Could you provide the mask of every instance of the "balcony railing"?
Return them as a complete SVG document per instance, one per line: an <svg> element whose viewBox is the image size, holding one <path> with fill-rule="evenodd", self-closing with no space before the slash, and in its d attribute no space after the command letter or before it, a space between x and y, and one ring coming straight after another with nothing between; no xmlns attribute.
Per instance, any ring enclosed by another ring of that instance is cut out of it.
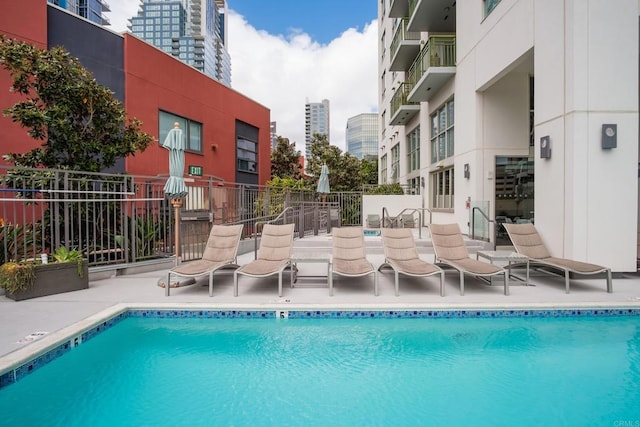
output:
<svg viewBox="0 0 640 427"><path fill-rule="evenodd" d="M455 36L443 35L435 35L430 37L409 70L408 81L415 85L430 67L455 67L456 63L456 51Z"/></svg>
<svg viewBox="0 0 640 427"><path fill-rule="evenodd" d="M403 18L400 22L396 31L393 38L390 49L392 58L396 53L400 46L401 42L408 40L420 40L420 32L411 32L407 30L409 18Z"/></svg>
<svg viewBox="0 0 640 427"><path fill-rule="evenodd" d="M395 92L391 99L390 106L391 120L391 124L396 125L403 125L419 111L419 102L411 102L407 99L409 94L413 88L413 84L404 81ZM402 107L408 105L415 106L418 108L414 108L400 119L401 118L395 119L398 112Z"/></svg>

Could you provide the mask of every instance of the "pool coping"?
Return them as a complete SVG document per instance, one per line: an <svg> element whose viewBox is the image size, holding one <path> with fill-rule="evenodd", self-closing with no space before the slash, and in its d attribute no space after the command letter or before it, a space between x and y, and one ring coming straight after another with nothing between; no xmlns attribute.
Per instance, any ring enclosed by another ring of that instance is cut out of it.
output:
<svg viewBox="0 0 640 427"><path fill-rule="evenodd" d="M600 310L613 310L630 309L636 311L640 310L640 302L615 302L603 303L586 302L582 303L530 303L500 304L476 303L467 305L451 304L376 304L297 304L287 303L253 304L171 303L119 303L43 337L19 349L0 357L0 389L17 381L17 375L24 376L32 371L32 364L43 365L81 344L83 334L89 334L85 340L90 338L118 321L131 311L179 311L244 312L274 312L274 318L281 312L316 312L320 313L349 311L360 312L389 312L394 313L419 312L477 312L514 311L521 312L529 310L535 311ZM474 317L472 314L464 317ZM13 377L7 376L12 373Z"/></svg>

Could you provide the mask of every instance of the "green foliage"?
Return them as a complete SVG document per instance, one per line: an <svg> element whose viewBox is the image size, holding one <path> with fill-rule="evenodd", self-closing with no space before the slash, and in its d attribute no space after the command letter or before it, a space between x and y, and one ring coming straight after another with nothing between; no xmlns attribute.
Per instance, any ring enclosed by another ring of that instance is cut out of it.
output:
<svg viewBox="0 0 640 427"><path fill-rule="evenodd" d="M314 134L310 146L310 155L308 159L307 172L313 176L312 183L315 189L320 175L322 165L326 164L329 169L329 182L331 191L354 191L360 189L363 183L360 162L357 158L347 153L343 153L337 146L330 145L325 134Z"/></svg>
<svg viewBox="0 0 640 427"><path fill-rule="evenodd" d="M65 262L77 262L78 260L82 260L82 253L78 250L70 250L63 246L56 249L52 256L56 262L64 263Z"/></svg>
<svg viewBox="0 0 640 427"><path fill-rule="evenodd" d="M302 168L299 162L299 159L301 155L300 151L295 150L295 143L289 143L289 139L278 136L277 139L277 144L275 148L271 153L271 178L277 177L298 179L301 178L302 172Z"/></svg>
<svg viewBox="0 0 640 427"><path fill-rule="evenodd" d="M19 291L28 289L32 287L35 280L35 262L23 262L19 263L15 262L6 262L0 266L0 287L6 290L9 294L13 294Z"/></svg>
<svg viewBox="0 0 640 427"><path fill-rule="evenodd" d="M367 158L361 160L360 170L363 182L363 184L368 185L377 185L378 181L378 159L365 159Z"/></svg>
<svg viewBox="0 0 640 427"><path fill-rule="evenodd" d="M78 266L78 276L82 278L83 276L83 260L82 253L78 250L70 250L63 246L56 249L52 256L55 261L59 263L76 262Z"/></svg>
<svg viewBox="0 0 640 427"><path fill-rule="evenodd" d="M391 184L384 184L374 187L368 188L365 194L374 195L401 195L405 193L399 183L393 183Z"/></svg>
<svg viewBox="0 0 640 427"><path fill-rule="evenodd" d="M254 211L255 216L269 216L276 215L284 210L286 197L287 193L294 192L301 192L310 191L303 178L297 179L289 177L283 178L276 176L266 183L267 189L255 200Z"/></svg>
<svg viewBox="0 0 640 427"><path fill-rule="evenodd" d="M41 146L22 154L12 153L6 154L3 158L17 166L53 168L96 172L115 165L116 160L145 150L154 137L141 131L141 122L133 118L128 120L120 102L115 99L111 90L99 84L88 70L82 67L78 60L61 47L55 47L50 50L39 49L27 43L8 38L0 34L0 65L9 72L13 81L11 90L23 98L13 106L4 110L4 114L27 129L31 137L42 142Z"/></svg>
<svg viewBox="0 0 640 427"><path fill-rule="evenodd" d="M19 261L34 255L25 253L28 251L34 251L39 254L43 249L40 242L42 242L41 231L42 229L40 221L33 224L29 224L25 226L14 224L7 224L0 226L0 262L15 261Z"/></svg>

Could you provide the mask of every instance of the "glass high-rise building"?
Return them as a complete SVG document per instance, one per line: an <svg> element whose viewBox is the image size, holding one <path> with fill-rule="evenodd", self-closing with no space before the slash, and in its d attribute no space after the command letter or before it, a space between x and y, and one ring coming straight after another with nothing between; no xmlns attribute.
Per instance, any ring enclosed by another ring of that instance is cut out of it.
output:
<svg viewBox="0 0 640 427"><path fill-rule="evenodd" d="M323 134L327 136L327 139L330 143L330 111L329 100L326 99L319 103L311 103L307 101L305 108L305 157L309 158L310 152L310 145L314 134Z"/></svg>
<svg viewBox="0 0 640 427"><path fill-rule="evenodd" d="M214 78L227 86L231 86L231 72L230 57L226 47L226 0L142 0L140 9L137 15L131 18L130 25L131 32L135 35L173 56Z"/></svg>
<svg viewBox="0 0 640 427"><path fill-rule="evenodd" d="M111 11L110 10L109 6L105 0L48 0L48 3L56 5L100 25L110 25L108 18L102 13Z"/></svg>
<svg viewBox="0 0 640 427"><path fill-rule="evenodd" d="M346 140L346 151L359 159L368 158L377 158L378 154L378 117L377 113L363 113L348 119L345 136Z"/></svg>

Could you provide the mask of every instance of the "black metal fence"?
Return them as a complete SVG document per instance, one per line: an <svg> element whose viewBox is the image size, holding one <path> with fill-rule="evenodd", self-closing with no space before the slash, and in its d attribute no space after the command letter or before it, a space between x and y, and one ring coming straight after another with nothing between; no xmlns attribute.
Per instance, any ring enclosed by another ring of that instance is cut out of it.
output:
<svg viewBox="0 0 640 427"><path fill-rule="evenodd" d="M80 250L89 261L90 266L130 263L171 256L175 253L174 210L162 192L167 176L138 176L57 170L5 168L0 168L0 263L12 260L39 259L41 253L50 253L60 246ZM330 193L321 201L314 192L241 185L222 181L214 177L188 177L189 192L180 211L179 243L182 260L197 259L201 257L212 224L245 223L244 238L252 237L257 222L265 222L274 218L286 208L291 208L290 222L296 222L296 232L299 237L328 230L335 225L361 225L362 192Z"/></svg>

